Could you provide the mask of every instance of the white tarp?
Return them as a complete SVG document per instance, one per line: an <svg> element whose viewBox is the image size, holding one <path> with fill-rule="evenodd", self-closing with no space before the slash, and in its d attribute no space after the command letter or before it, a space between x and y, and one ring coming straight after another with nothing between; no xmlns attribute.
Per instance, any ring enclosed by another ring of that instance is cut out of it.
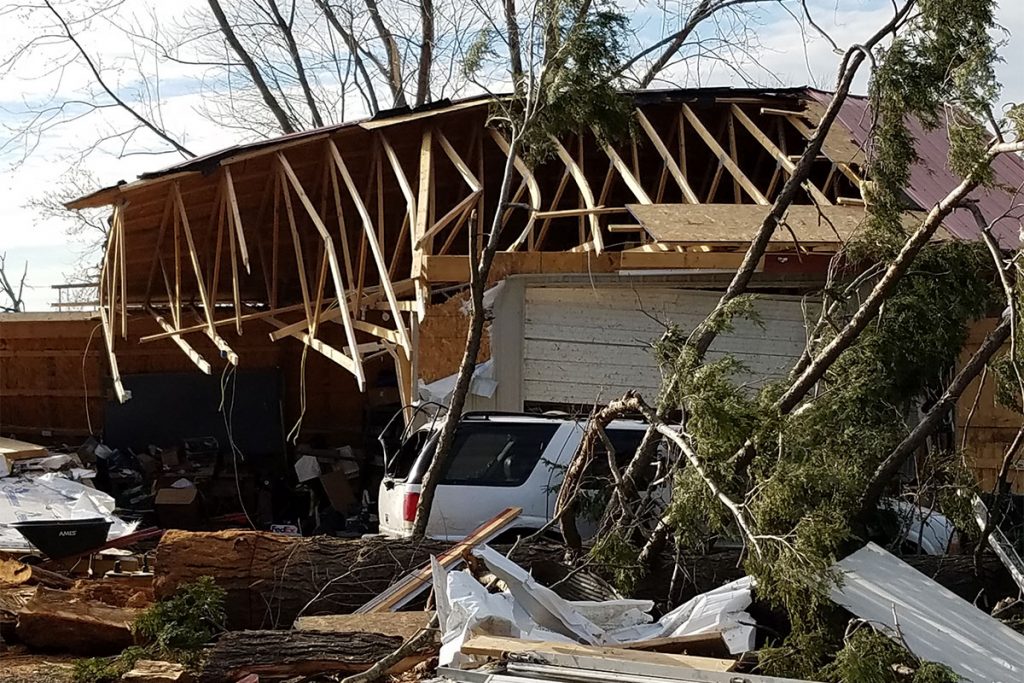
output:
<svg viewBox="0 0 1024 683"><path fill-rule="evenodd" d="M85 519L101 517L113 521L108 537L112 539L134 532L136 523L129 524L113 515L116 503L111 496L96 489L68 478L59 473L49 473L36 476L21 476L0 478L0 549L31 549L31 546L17 530L6 525L17 521Z"/></svg>
<svg viewBox="0 0 1024 683"><path fill-rule="evenodd" d="M976 683L1019 683L1024 680L1024 636L983 612L875 544L871 543L835 565L842 573L842 584L831 591L832 600L892 636L903 640L912 653L923 660L942 663L967 680Z"/></svg>
<svg viewBox="0 0 1024 683"><path fill-rule="evenodd" d="M473 659L460 654L461 644L474 635L491 635L558 642L610 645L662 637L721 632L731 654L737 654L754 649L754 619L744 610L751 602L751 581L745 578L696 597L654 623L650 613L654 602L644 600L568 601L535 581L526 570L486 545L472 551L506 587L506 591L491 594L467 572L448 572L433 562L433 581L442 640L440 666L463 666Z"/></svg>

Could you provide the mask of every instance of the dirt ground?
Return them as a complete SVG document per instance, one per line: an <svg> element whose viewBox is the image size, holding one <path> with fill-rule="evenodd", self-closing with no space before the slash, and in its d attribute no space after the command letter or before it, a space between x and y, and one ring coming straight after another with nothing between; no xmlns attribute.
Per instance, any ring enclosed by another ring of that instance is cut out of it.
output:
<svg viewBox="0 0 1024 683"><path fill-rule="evenodd" d="M5 650L0 652L0 680L4 683L69 683L71 679L71 673L74 657L58 655L18 654Z"/></svg>

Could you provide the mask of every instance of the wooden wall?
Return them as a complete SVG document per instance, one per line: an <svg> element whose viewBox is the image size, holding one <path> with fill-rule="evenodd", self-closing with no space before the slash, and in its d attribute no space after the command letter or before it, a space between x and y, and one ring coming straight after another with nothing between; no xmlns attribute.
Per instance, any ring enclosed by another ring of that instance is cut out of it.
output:
<svg viewBox="0 0 1024 683"><path fill-rule="evenodd" d="M455 374L458 370L464 354L467 335L471 317L470 312L469 291L455 295L443 303L428 306L424 320L420 323L416 348L418 377L428 383ZM481 363L491 358L490 339L490 324L486 324L477 363Z"/></svg>
<svg viewBox="0 0 1024 683"><path fill-rule="evenodd" d="M99 321L87 315L73 314L17 314L0 316L0 433L38 439L49 431L56 441L76 442L90 433L89 420L95 433L102 429L104 404L110 397L109 370L101 332L97 330L89 344L89 338ZM307 438L320 434L339 445L362 439L365 406L378 394L377 386L393 386L393 363L387 355L367 362L368 394L359 393L353 375L312 350L306 354L303 372L303 346L294 339L272 342L260 327L250 325L243 336L236 336L230 328L221 328L221 333L240 357L239 369L278 369L282 375L284 430L290 429L302 411L302 391L306 391L302 435ZM170 339L142 344L118 340L117 355L121 374L185 372L200 372ZM203 334L190 334L187 340L213 365L213 373L222 373L226 363ZM128 338L133 339L160 331L150 318L132 315ZM333 344L344 345L341 326L324 326L322 336Z"/></svg>
<svg viewBox="0 0 1024 683"><path fill-rule="evenodd" d="M980 377L975 380L963 394L957 406L957 434L958 446L966 431L966 452L983 490L993 489L1002 459L1024 418L1020 415L997 404L995 400L995 384L992 375L988 372L982 385ZM975 323L960 359L965 360L977 350L985 336L996 324L996 319L986 319ZM1009 479L1012 484L1012 491L1017 494L1024 493L1024 452L1017 455L1015 464L1011 466Z"/></svg>

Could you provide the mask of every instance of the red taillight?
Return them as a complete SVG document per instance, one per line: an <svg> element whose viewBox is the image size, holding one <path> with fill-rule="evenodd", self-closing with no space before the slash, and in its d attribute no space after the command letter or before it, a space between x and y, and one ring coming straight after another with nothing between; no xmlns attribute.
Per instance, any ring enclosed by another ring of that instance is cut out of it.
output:
<svg viewBox="0 0 1024 683"><path fill-rule="evenodd" d="M420 497L420 493L405 493L403 500L403 521L410 523L414 522L415 520Z"/></svg>

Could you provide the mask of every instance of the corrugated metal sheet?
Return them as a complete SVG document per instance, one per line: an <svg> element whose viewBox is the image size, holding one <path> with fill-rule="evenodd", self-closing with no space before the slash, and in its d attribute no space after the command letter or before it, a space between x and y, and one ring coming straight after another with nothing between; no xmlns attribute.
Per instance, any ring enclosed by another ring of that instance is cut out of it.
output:
<svg viewBox="0 0 1024 683"><path fill-rule="evenodd" d="M878 546L871 543L834 566L842 572L842 584L831 591L831 598L857 616L883 628L887 633L902 640L918 658L947 665L957 674L974 683L1018 683L1024 679L1024 636L993 618Z"/></svg>
<svg viewBox="0 0 1024 683"><path fill-rule="evenodd" d="M928 210L949 193L960 182L948 167L949 142L944 126L928 131L915 117L909 117L907 124L916 141L916 148L919 159L912 169L907 195L924 210ZM975 200L987 220L992 222L1011 209L1013 214L997 221L992 231L1004 248L1015 249L1020 244L1019 232L1024 210L1014 204L1021 203L1021 197L1015 197L1016 190L1024 184L1024 163L1018 155L1004 154L993 161L993 169L998 187L977 189L968 196ZM851 96L845 101L838 118L838 123L848 130L853 141L862 148L866 146L871 136L872 117L867 98ZM981 237L980 229L973 215L964 208L953 212L943 223L944 228L956 237L965 240L975 240ZM831 93L808 89L808 95L824 106L832 100Z"/></svg>

